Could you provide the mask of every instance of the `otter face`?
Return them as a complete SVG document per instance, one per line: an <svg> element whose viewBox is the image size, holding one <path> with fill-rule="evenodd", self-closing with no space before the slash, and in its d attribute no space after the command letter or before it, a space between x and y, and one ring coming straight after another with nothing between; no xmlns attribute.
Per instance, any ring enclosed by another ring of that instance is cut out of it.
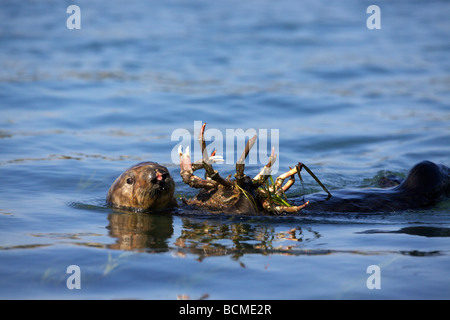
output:
<svg viewBox="0 0 450 320"><path fill-rule="evenodd" d="M167 168L153 162L142 162L130 168L118 177L109 189L106 200L108 204L114 207L126 209L139 212L155 210L169 208L177 205L174 198L175 184Z"/></svg>

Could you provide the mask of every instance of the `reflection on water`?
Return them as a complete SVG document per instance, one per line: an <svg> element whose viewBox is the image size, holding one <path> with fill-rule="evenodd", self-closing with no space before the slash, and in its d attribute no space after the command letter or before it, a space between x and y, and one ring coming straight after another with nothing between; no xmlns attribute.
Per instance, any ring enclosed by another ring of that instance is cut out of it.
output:
<svg viewBox="0 0 450 320"><path fill-rule="evenodd" d="M266 254L276 253L291 254L323 254L331 252L326 250L303 249L302 244L310 243L320 238L321 234L309 227L305 228L288 226L279 232L270 224L256 224L241 222L216 223L215 221L187 218L181 218L182 224L181 234L175 236L175 240L171 240L174 235L173 216L169 214L165 215L153 215L137 213L112 213L108 215L109 224L107 228L110 236L117 239L115 243L107 246L112 249L129 250L144 250L150 252L172 251L178 256L184 256L189 253L198 256L199 261L208 256L215 256L230 255L234 260L244 255L253 253Z"/></svg>
<svg viewBox="0 0 450 320"><path fill-rule="evenodd" d="M427 237L450 237L450 228L444 227L419 226L415 226L411 227L405 227L398 230L392 231L372 230L368 230L362 233L370 234L375 233L393 233L413 235Z"/></svg>
<svg viewBox="0 0 450 320"><path fill-rule="evenodd" d="M294 249L298 249L295 242L309 242L319 238L320 234L309 229L304 230L300 227L296 227L285 231L276 231L274 227L268 224L257 225L239 222L235 223L217 224L206 221L197 221L189 219L183 219L183 229L180 235L174 243L181 253L188 252L198 255L199 260L209 256L230 255L233 259L237 259L245 254L252 253L268 254L277 252L287 254L294 254L299 253Z"/></svg>
<svg viewBox="0 0 450 320"><path fill-rule="evenodd" d="M229 256L233 260L239 261L244 255L253 254L268 255L272 254L293 255L324 255L334 253L348 253L360 255L378 255L387 253L389 251L381 250L369 251L353 250L337 250L321 248L318 241L323 235L310 226L304 227L290 223L275 227L273 223L256 222L251 220L245 221L235 220L231 217L225 217L225 221L217 221L213 219L184 217L180 218L182 224L178 235L174 232L174 220L180 217L169 214L153 215L142 213L114 213L108 214L109 225L107 227L110 236L116 239L116 243L106 246L111 249L144 251L150 253L170 252L179 257L185 257L189 254L196 256L198 261L214 256ZM446 228L423 226L403 227L397 231L367 230L355 234L396 233L429 237L449 237L450 229ZM389 252L402 255L417 256L431 256L440 255L444 252L437 250L424 251L420 250L399 250Z"/></svg>
<svg viewBox="0 0 450 320"><path fill-rule="evenodd" d="M109 224L108 227L110 236L118 239L116 243L109 245L110 248L123 250L144 249L162 251L168 249L168 239L173 235L173 229L172 225L173 221L172 216L168 215L155 216L153 215L133 213L117 213L108 215Z"/></svg>

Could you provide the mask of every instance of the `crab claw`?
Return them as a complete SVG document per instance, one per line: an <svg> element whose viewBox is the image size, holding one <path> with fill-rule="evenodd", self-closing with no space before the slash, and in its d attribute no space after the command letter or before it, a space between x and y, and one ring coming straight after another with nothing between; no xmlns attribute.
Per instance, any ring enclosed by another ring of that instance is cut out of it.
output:
<svg viewBox="0 0 450 320"><path fill-rule="evenodd" d="M178 148L178 152L180 157L186 157L190 158L190 149L188 145L186 148L186 150L184 154L183 153L183 149L181 145Z"/></svg>
<svg viewBox="0 0 450 320"><path fill-rule="evenodd" d="M220 156L216 155L217 151L215 147L211 153L210 157L208 159L209 162L215 163L220 162L224 162L224 160L222 156Z"/></svg>
<svg viewBox="0 0 450 320"><path fill-rule="evenodd" d="M188 145L186 148L185 153L183 153L183 150L181 144L178 149L178 150L180 157L180 166L181 170L192 170L192 164L190 158L190 150Z"/></svg>
<svg viewBox="0 0 450 320"><path fill-rule="evenodd" d="M220 162L224 162L224 160L222 156L212 156L208 159L212 162L215 163Z"/></svg>

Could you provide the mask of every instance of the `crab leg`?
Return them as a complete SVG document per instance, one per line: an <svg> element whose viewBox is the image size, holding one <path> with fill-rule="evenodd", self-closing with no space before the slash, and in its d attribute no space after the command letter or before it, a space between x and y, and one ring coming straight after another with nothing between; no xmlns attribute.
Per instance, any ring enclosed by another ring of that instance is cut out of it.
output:
<svg viewBox="0 0 450 320"><path fill-rule="evenodd" d="M295 169L290 168L290 170L282 175L278 176L275 182L274 189L278 196L279 195L285 192L294 184L295 180L295 173L297 173L297 167L293 168ZM282 185L284 181L284 180L289 177L290 178L286 184L284 186Z"/></svg>
<svg viewBox="0 0 450 320"><path fill-rule="evenodd" d="M203 159L199 160L198 160L193 163L192 162L192 167L193 171L195 171L204 168L203 161ZM224 162L224 160L222 156L216 156L214 151L209 158L209 162L215 163L218 162Z"/></svg>
<svg viewBox="0 0 450 320"><path fill-rule="evenodd" d="M203 179L193 174L193 172L200 168L193 168L190 157L189 147L187 147L185 153L182 152L182 147L180 146L178 150L180 157L180 174L184 183L188 184L191 187L197 188L212 189L217 188L217 181Z"/></svg>
<svg viewBox="0 0 450 320"><path fill-rule="evenodd" d="M272 147L272 152L267 165L265 165L261 171L253 178L253 183L255 187L258 187L265 183L265 182L270 174L272 165L275 163L277 156L275 153L275 149L273 148Z"/></svg>
<svg viewBox="0 0 450 320"><path fill-rule="evenodd" d="M299 162L296 167L297 168L298 168L297 174L298 173L300 179L301 179L300 172L303 167L316 181L328 195L328 199L332 196L331 194L318 178L315 175L305 164Z"/></svg>
<svg viewBox="0 0 450 320"><path fill-rule="evenodd" d="M206 143L204 137L204 132L206 125L206 123L204 123L201 128L200 131L198 139L201 148L202 156L202 163L203 167L207 173L207 175L211 175L215 173L210 162L209 161L207 153Z"/></svg>
<svg viewBox="0 0 450 320"><path fill-rule="evenodd" d="M200 133L198 138L200 145L202 153L202 167L205 169L207 177L208 177L219 184L225 187L226 188L232 188L233 184L221 177L218 171L214 170L211 164L210 158L209 158L207 154L206 143L204 137L204 133L206 125L206 123L204 123L201 128Z"/></svg>
<svg viewBox="0 0 450 320"><path fill-rule="evenodd" d="M289 213L296 213L300 211L304 208L309 204L309 200L303 204L295 206L283 205L274 202L271 197L269 190L265 189L256 189L257 193L258 193L260 198L265 199L263 200L262 201L262 206L264 210L270 213L276 214L280 214L284 212Z"/></svg>
<svg viewBox="0 0 450 320"><path fill-rule="evenodd" d="M241 156L237 162L236 165L236 172L235 176L236 180L241 181L245 176L244 172L245 166L245 160L247 157L251 148L252 148L257 138L257 136L256 135L249 139Z"/></svg>
<svg viewBox="0 0 450 320"><path fill-rule="evenodd" d="M275 205L271 204L268 200L265 200L262 205L265 210L279 214L284 213L282 212L291 213L296 213L300 211L304 208L309 204L309 200L303 204L299 206L283 206Z"/></svg>
<svg viewBox="0 0 450 320"><path fill-rule="evenodd" d="M285 192L289 190L289 189L295 182L295 177L293 174L288 181L287 181L285 185L280 188L277 192L278 195L280 192L279 192L281 189L281 192L282 193L284 194Z"/></svg>
<svg viewBox="0 0 450 320"><path fill-rule="evenodd" d="M303 167L316 181L323 189L325 191L328 193L328 197L331 197L331 194L321 182L309 168L304 164L299 162L295 167L296 168L291 169L287 172L281 175L276 179L274 188L278 195L280 191L284 192L288 190L292 185L295 181L294 175L297 173L301 181L302 179L300 172L301 171ZM284 181L287 177L290 177L290 179L283 187L282 185Z"/></svg>
<svg viewBox="0 0 450 320"><path fill-rule="evenodd" d="M206 144L204 137L204 133L206 125L206 123L203 123L201 128L200 131L198 139L201 149L203 162L209 163L208 158Z"/></svg>

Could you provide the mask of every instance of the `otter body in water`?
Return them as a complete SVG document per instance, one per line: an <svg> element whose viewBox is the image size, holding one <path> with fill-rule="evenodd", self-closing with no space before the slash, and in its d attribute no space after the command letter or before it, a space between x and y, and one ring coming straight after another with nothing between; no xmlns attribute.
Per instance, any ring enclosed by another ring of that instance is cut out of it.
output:
<svg viewBox="0 0 450 320"><path fill-rule="evenodd" d="M175 185L173 180L167 168L154 162L142 162L128 169L117 178L109 189L106 200L109 205L116 208L140 212L144 212L164 209L177 206L177 203L174 197Z"/></svg>
<svg viewBox="0 0 450 320"><path fill-rule="evenodd" d="M381 188L363 189L344 189L331 191L332 196L322 193L318 193L304 196L310 203L304 210L307 212L353 212L357 213L384 212L388 212L428 207L438 202L450 197L450 169L446 166L428 161L422 161L413 167L404 181L395 187L386 189Z"/></svg>
<svg viewBox="0 0 450 320"><path fill-rule="evenodd" d="M381 188L365 189L353 189L331 190L331 197L324 193L309 194L304 197L310 203L297 214L320 212L350 212L355 213L388 212L428 207L438 202L450 197L450 169L443 165L439 165L429 161L423 161L413 167L404 181L395 187L385 189ZM175 184L167 169L153 162L143 162L132 167L119 176L109 190L107 197L108 204L116 208L125 209L133 211L144 212L169 208L178 206L174 196ZM247 197L243 196L228 209L225 203L219 203L216 208L209 208L208 212L235 214L247 214L256 215L260 212L256 212ZM294 200L294 205L302 205L303 201L300 199ZM205 192L201 191L199 196Z"/></svg>

